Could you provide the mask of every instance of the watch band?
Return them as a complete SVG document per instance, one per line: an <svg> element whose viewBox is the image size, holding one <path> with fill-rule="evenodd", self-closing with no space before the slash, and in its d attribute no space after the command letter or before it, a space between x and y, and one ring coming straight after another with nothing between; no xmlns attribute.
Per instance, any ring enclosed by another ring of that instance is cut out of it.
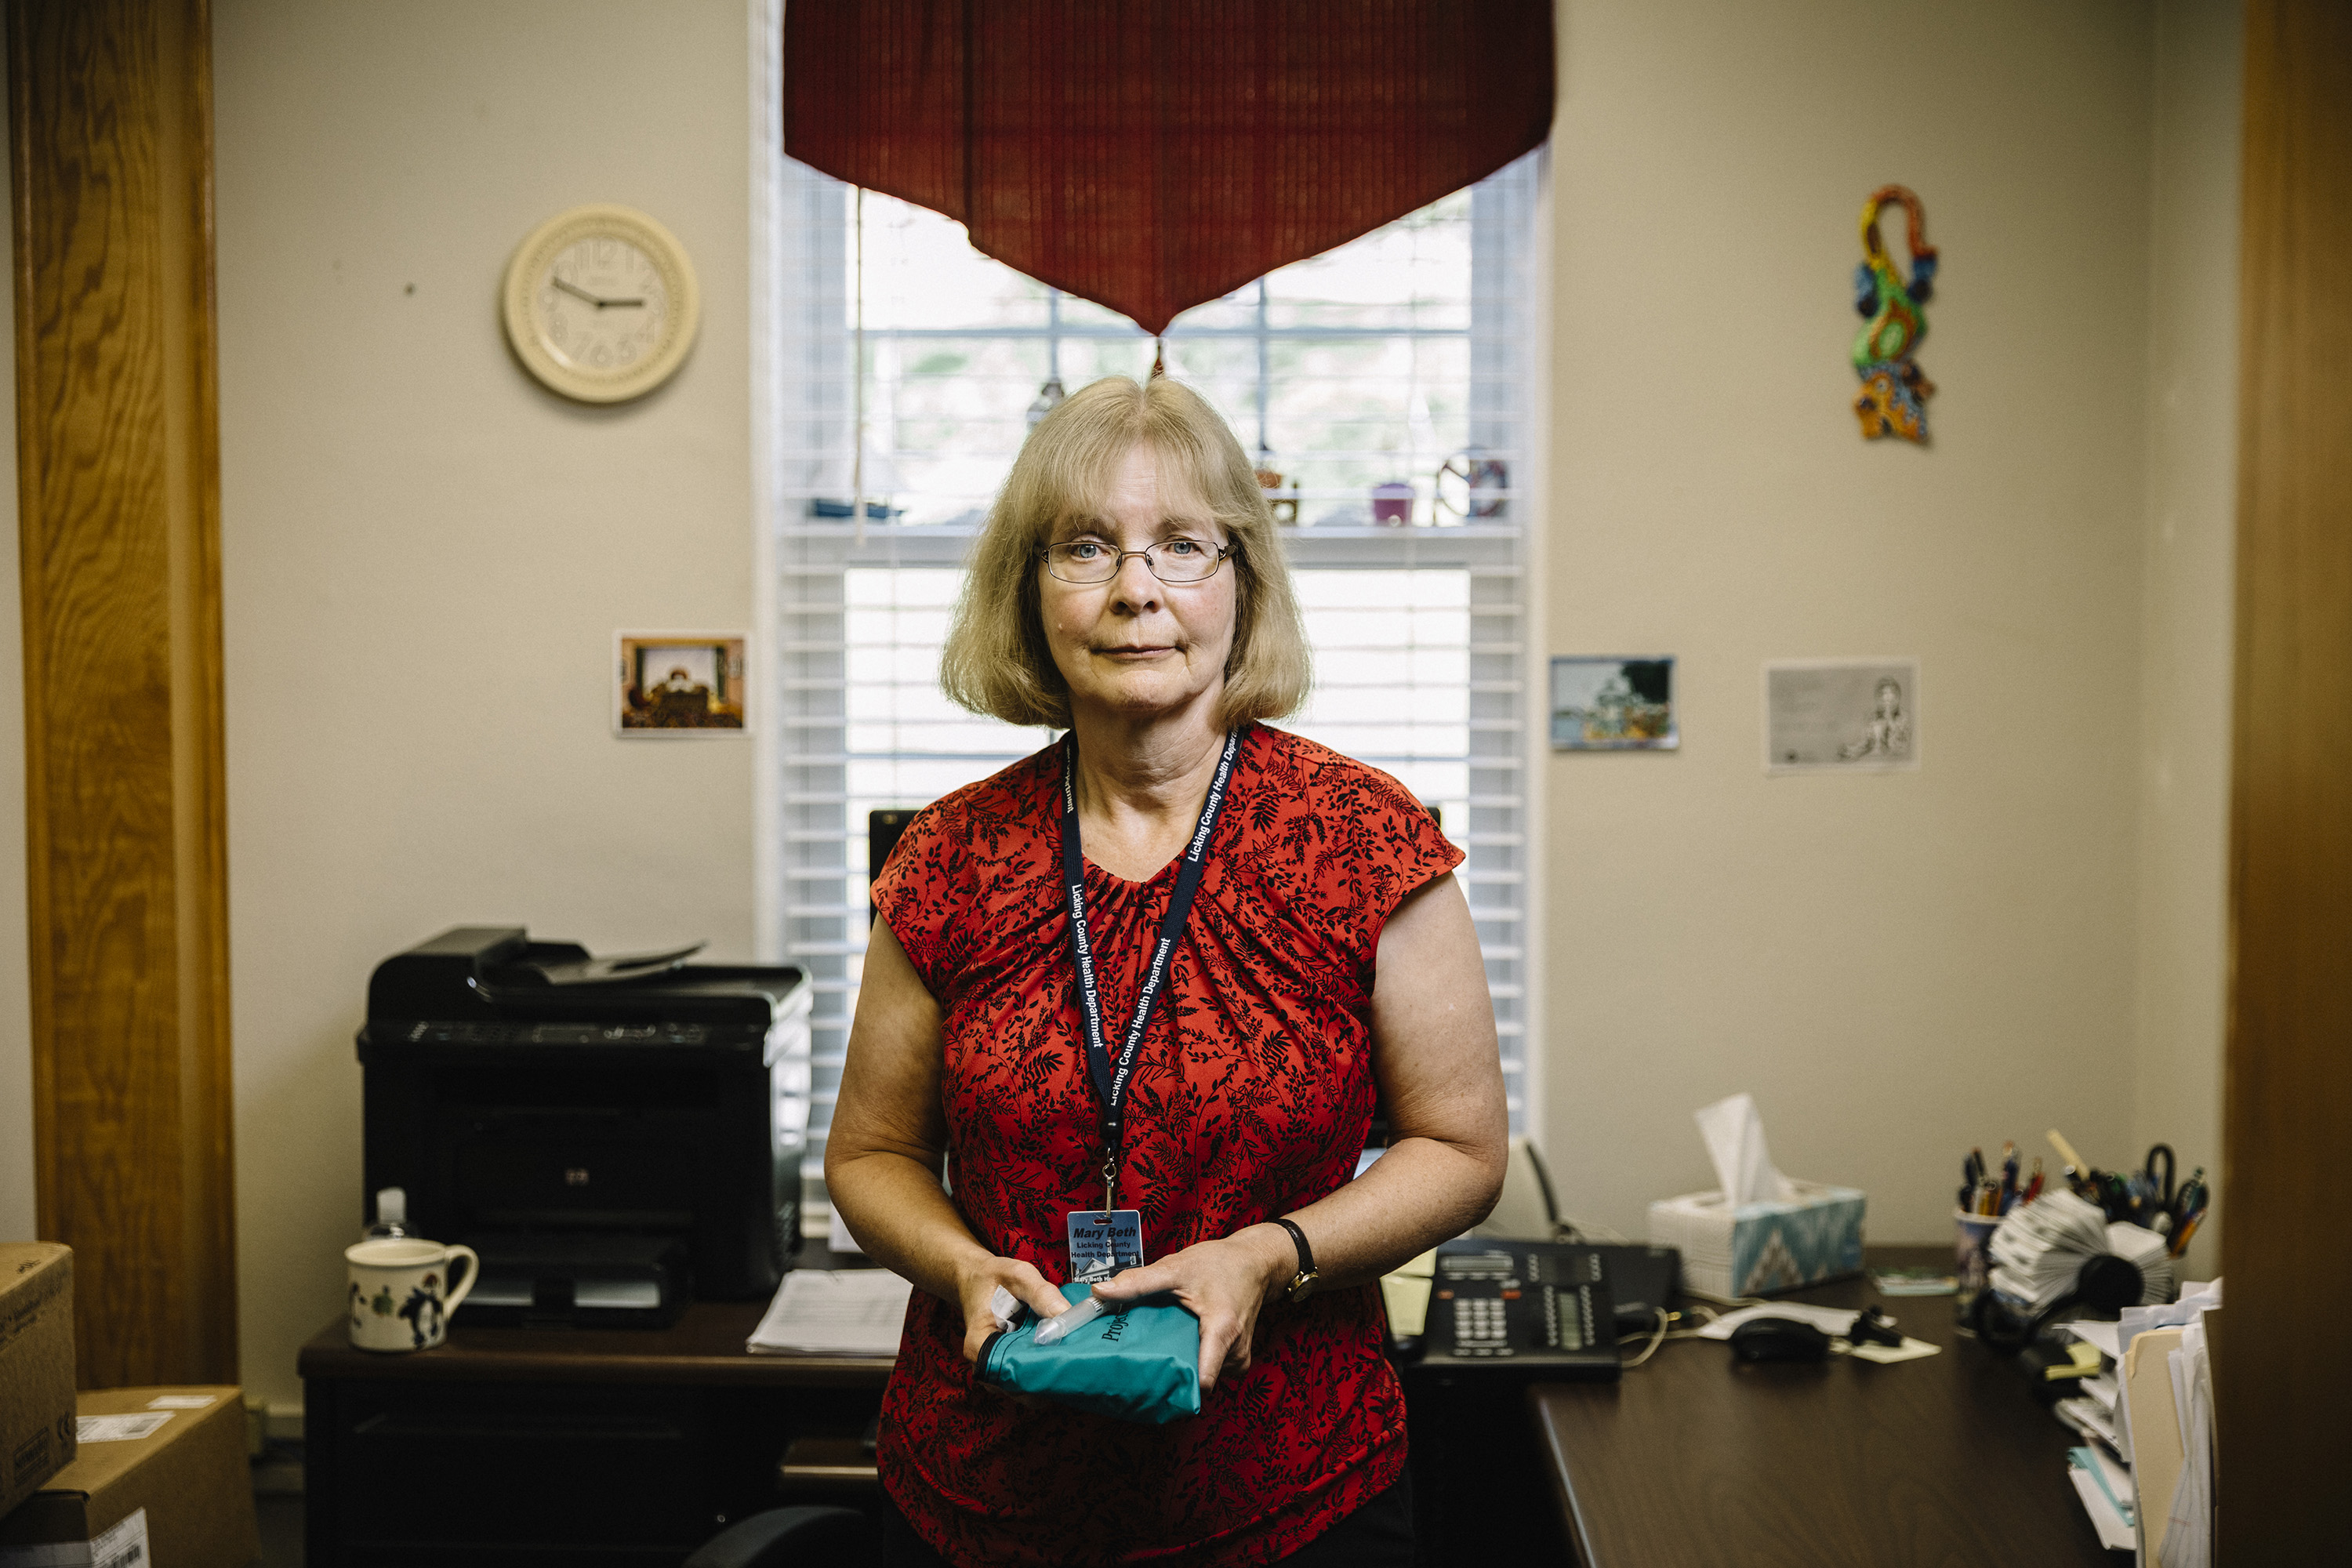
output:
<svg viewBox="0 0 2352 1568"><path fill-rule="evenodd" d="M1288 1232L1296 1247L1298 1266L1297 1274L1285 1289L1286 1299L1294 1303L1306 1300L1319 1277L1307 1239L1298 1226L1289 1218L1278 1216L1273 1221Z"/></svg>

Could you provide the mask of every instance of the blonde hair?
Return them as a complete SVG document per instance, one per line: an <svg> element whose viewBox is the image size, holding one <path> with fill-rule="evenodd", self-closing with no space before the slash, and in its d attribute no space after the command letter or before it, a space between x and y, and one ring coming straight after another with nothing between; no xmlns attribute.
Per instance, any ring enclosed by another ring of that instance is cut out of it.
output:
<svg viewBox="0 0 2352 1568"><path fill-rule="evenodd" d="M967 709L1018 725L1066 727L1071 721L1067 688L1051 655L1040 612L1039 555L1064 521L1098 516L1118 465L1138 445L1149 447L1195 492L1237 550L1230 563L1236 574L1235 626L1218 716L1222 727L1285 716L1303 703L1310 682L1310 660L1279 534L1253 466L1225 422L1196 391L1165 376L1139 384L1128 377L1108 377L1078 390L1046 416L1030 435L992 507L971 556L969 574L942 652L940 682L948 697Z"/></svg>

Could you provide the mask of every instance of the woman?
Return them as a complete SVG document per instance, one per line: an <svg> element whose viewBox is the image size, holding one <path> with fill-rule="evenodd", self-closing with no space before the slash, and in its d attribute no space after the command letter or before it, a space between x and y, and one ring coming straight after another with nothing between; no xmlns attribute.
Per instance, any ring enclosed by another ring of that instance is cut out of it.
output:
<svg viewBox="0 0 2352 1568"><path fill-rule="evenodd" d="M1424 809L1387 775L1254 721L1289 712L1306 695L1307 657L1279 542L1252 467L1228 428L1196 394L1172 381L1112 378L1070 396L1033 432L987 522L943 659L943 685L960 703L1019 724L1067 726L1064 741L921 812L873 885L877 911L825 1161L832 1199L869 1255L917 1284L886 1405L878 1464L898 1514L886 1562L971 1563L1411 1562L1402 1397L1382 1354L1378 1276L1484 1217L1499 1189L1507 1131L1491 1007L1468 906L1449 872L1461 859ZM1139 1209L1144 1260L1097 1289L1114 1302L1167 1290L1200 1319L1201 1415L1153 1428L1007 1395L973 1377L999 1287L1041 1314L1062 1310L1074 1214ZM1171 906L1181 929L1123 1082L1118 1067ZM1396 1136L1383 1159L1351 1182L1379 1085ZM1089 1037L1073 936L1090 952L1099 1020ZM1080 868L1077 910L1065 889L1064 865Z"/></svg>

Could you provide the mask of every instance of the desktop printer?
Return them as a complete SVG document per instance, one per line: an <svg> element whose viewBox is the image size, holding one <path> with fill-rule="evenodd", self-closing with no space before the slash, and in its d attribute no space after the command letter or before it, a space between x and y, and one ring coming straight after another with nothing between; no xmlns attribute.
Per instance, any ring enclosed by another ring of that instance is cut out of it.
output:
<svg viewBox="0 0 2352 1568"><path fill-rule="evenodd" d="M772 1294L797 1246L810 1090L810 984L795 967L688 963L697 947L636 959L596 959L576 944L531 942L522 928L454 928L379 964L370 983L367 1022L356 1038L364 1074L364 1191L404 1188L411 1233L474 1247L482 1275L460 1309L463 1321L661 1327L693 1300L757 1300Z"/></svg>

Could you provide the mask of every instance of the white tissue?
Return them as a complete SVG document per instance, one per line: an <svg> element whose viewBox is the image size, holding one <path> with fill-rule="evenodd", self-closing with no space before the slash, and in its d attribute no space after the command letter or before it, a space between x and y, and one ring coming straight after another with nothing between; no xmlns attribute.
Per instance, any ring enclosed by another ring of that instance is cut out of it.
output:
<svg viewBox="0 0 2352 1568"><path fill-rule="evenodd" d="M1740 1092L1694 1112L1727 1205L1734 1208L1752 1203L1787 1201L1793 1196L1793 1189L1770 1161L1759 1114L1749 1093Z"/></svg>

